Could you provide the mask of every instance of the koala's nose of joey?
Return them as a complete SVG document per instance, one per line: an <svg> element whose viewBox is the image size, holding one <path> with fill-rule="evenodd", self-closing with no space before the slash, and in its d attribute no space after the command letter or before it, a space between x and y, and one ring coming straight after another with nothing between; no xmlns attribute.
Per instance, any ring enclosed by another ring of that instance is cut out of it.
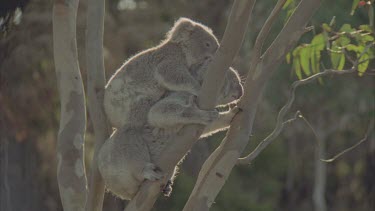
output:
<svg viewBox="0 0 375 211"><path fill-rule="evenodd" d="M213 57L212 55L209 55L205 56L205 58L206 61L210 61L214 58Z"/></svg>

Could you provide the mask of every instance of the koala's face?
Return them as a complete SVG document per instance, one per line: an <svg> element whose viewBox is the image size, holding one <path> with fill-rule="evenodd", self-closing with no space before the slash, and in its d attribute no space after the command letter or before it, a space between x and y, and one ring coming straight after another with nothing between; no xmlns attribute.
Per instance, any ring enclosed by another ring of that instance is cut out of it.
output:
<svg viewBox="0 0 375 211"><path fill-rule="evenodd" d="M184 45L187 49L187 52L191 55L187 55L192 59L192 64L197 64L203 62L208 59L211 59L215 53L218 48L219 44L216 38L211 32L199 25L197 25L191 33L189 37L184 44Z"/></svg>
<svg viewBox="0 0 375 211"><path fill-rule="evenodd" d="M218 99L218 105L222 105L237 101L243 94L243 86L242 86L240 78L237 72L232 68L231 68L227 71L223 87L221 89Z"/></svg>
<svg viewBox="0 0 375 211"><path fill-rule="evenodd" d="M242 86L240 77L236 70L230 67L227 71L225 77L223 87L221 88L219 96L218 95L217 105L224 105L233 102L237 101L243 94L243 86ZM201 84L202 84L209 64L211 61L211 59L209 59L204 62L199 64L192 65L192 66L189 70L189 71L196 80Z"/></svg>

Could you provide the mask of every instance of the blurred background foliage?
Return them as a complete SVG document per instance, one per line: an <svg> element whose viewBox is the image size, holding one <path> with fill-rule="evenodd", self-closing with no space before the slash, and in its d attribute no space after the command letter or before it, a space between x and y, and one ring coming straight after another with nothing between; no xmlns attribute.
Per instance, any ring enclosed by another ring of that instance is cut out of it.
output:
<svg viewBox="0 0 375 211"><path fill-rule="evenodd" d="M52 52L52 2L48 0L2 0L0 4L0 152L0 211L62 210L57 186L55 152L60 112ZM316 154L318 140L325 145L325 158L329 158L356 143L364 137L370 120L374 120L374 77L370 74L362 76L352 74L341 76L330 76L299 89L290 116L299 110L312 127L314 132L301 118L288 125L280 137L261 154L251 165L235 167L229 179L217 198L211 210L216 211L227 211L313 210L313 192L318 158ZM220 40L223 33L232 2L228 0L151 0L107 0L104 42L107 79L129 57L142 50L158 44L176 19L182 16L191 18L211 27ZM327 164L325 199L329 210L338 211L358 210L363 211L375 210L375 142L373 132L363 144L331 163ZM259 107L250 143L245 152L249 152L273 130L278 111L286 101L290 84L298 78L290 65L285 62L269 83L263 99ZM181 210L193 187L201 165L222 139L223 133L198 142L188 155L182 165L171 197L158 200L154 210ZM358 7L351 16L353 0L326 0L309 24L320 30L323 23L329 23L335 15L335 25L350 24L354 29L364 24L369 24L368 7ZM277 0L263 0L256 3L244 44L233 65L243 76L248 71L251 54L251 49L257 34ZM77 24L77 37L81 71L86 81L84 41L87 1L81 0ZM104 210L121 210L125 203L107 193ZM267 43L273 40L285 22L289 10L284 10L272 30ZM88 120L86 152L88 162L92 155L92 126ZM308 33L301 38L301 44L310 43L313 36ZM374 71L374 61L370 60L368 68ZM322 59L327 59L323 53Z"/></svg>

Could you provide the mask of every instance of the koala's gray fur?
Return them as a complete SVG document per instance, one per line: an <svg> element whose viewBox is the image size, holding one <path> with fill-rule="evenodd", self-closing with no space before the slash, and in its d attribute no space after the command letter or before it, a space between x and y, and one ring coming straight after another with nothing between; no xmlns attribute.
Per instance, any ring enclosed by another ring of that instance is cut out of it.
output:
<svg viewBox="0 0 375 211"><path fill-rule="evenodd" d="M147 121L147 111L160 99L168 92L175 91L181 91L190 93L197 96L200 89L200 83L191 75L195 72L191 68L203 63L212 57L219 45L217 40L209 28L186 18L182 18L177 21L172 29L168 32L166 40L156 47L146 50L130 58L110 79L105 89L104 104L105 111L109 120L113 127L119 128L127 124L128 127L136 127L143 126Z"/></svg>
<svg viewBox="0 0 375 211"><path fill-rule="evenodd" d="M110 138L104 143L99 152L98 159L98 168L105 183L107 189L122 199L131 200L137 192L141 184L145 180L155 181L166 177L170 177L171 184L161 188L161 192L167 188L168 196L172 190L170 186L173 182L176 173L177 167L173 170L166 170L166 172L173 171L172 175L166 175L159 167L154 164L170 141L169 137L176 134L154 134L152 128L144 127L137 128L123 127L114 132ZM233 109L225 113L220 114L218 119L210 123L205 129L203 133L209 134L215 131L228 127L237 110ZM188 95L177 95L180 97L184 96L189 97Z"/></svg>
<svg viewBox="0 0 375 211"><path fill-rule="evenodd" d="M200 91L205 72L213 54L218 46L209 50L202 48L207 40L217 45L217 41L208 28L187 19L179 19L168 35L167 40L157 47L143 52L130 59L110 80L106 88L104 104L106 113L113 127L118 128L103 145L99 152L98 160L98 167L108 189L118 196L123 199L132 199L144 180L158 180L166 176L154 163L159 157L165 146L170 144L165 142L171 136L175 135L184 126L188 124L204 124L205 128L202 136L207 136L228 127L237 110L232 108L227 112L220 113L216 110L205 111L198 108L196 102L196 97ZM242 96L243 91L238 74L234 69L230 68L225 75L225 81L217 101L218 106L235 102Z"/></svg>
<svg viewBox="0 0 375 211"><path fill-rule="evenodd" d="M186 92L173 92L161 99L153 105L148 113L148 124L158 130L174 133L176 132L185 125L190 124L202 124L207 126L203 133L202 137L210 135L227 128L231 119L230 114L232 113L224 112L219 113L215 110L208 111L199 109L196 102L195 103L196 96ZM243 94L243 89L237 72L232 67L226 72L224 83L217 101L217 105L220 106L236 102ZM202 83L205 71L209 62L207 62L198 68L197 75L192 76ZM224 123L222 127L219 127L219 124L228 114L230 119ZM211 123L215 123L213 127Z"/></svg>
<svg viewBox="0 0 375 211"><path fill-rule="evenodd" d="M184 125L197 123L206 125L201 137L210 135L228 127L233 117L237 113L237 109L231 109L227 112L207 111L199 109L196 105L195 100L195 96L186 92L170 92L167 96L156 103L151 109L149 113L151 124L147 126L139 127L128 127L125 125L114 132L110 139L105 142L99 152L98 161L98 167L105 182L108 189L121 198L128 200L132 199L138 190L141 183L146 179L153 181L160 179L166 176L154 163L169 143L167 143L168 137L176 134ZM242 87L235 71L232 69L227 73L223 90L220 94L219 99L230 99L239 98L242 94ZM171 180L173 181L176 170L173 172ZM155 129L163 130L161 132L155 133ZM150 126L154 123L158 127ZM171 186L168 190L171 191Z"/></svg>

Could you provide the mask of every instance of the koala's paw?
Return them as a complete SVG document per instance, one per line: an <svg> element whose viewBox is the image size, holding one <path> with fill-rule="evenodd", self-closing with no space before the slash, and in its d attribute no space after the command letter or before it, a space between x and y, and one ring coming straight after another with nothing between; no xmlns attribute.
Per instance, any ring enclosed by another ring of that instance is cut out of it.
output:
<svg viewBox="0 0 375 211"><path fill-rule="evenodd" d="M242 111L242 109L236 106L232 108L231 107L230 112L235 114L241 111Z"/></svg>
<svg viewBox="0 0 375 211"><path fill-rule="evenodd" d="M147 163L143 170L143 175L144 179L146 179L152 181L156 181L162 179L165 175L160 168L155 165L156 164L151 163Z"/></svg>
<svg viewBox="0 0 375 211"><path fill-rule="evenodd" d="M235 102L227 104L229 105L229 109L231 110L237 107L237 102Z"/></svg>
<svg viewBox="0 0 375 211"><path fill-rule="evenodd" d="M164 196L169 197L171 195L173 182L170 180L168 180L166 185L162 188L161 192L162 192Z"/></svg>

